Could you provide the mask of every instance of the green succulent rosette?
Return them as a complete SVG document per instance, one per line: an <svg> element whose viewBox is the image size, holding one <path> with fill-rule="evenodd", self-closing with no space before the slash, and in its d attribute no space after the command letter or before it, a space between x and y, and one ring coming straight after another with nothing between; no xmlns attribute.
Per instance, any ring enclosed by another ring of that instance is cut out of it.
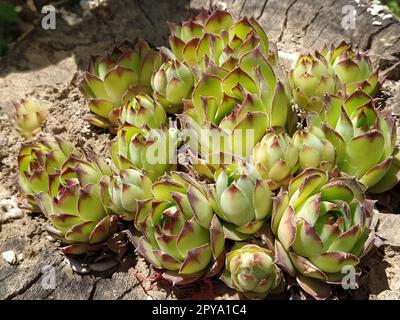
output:
<svg viewBox="0 0 400 320"><path fill-rule="evenodd" d="M299 153L298 149L293 142L290 136L283 130L268 129L266 134L259 143L255 146L252 157L252 163L263 178L267 180L271 189L275 190L282 186L288 185L291 179L298 169L299 167Z"/></svg>
<svg viewBox="0 0 400 320"><path fill-rule="evenodd" d="M190 68L184 63L182 63L172 57L166 57L164 62L156 73L152 76L151 83L155 98L165 108L166 112L172 114L181 111L183 104L183 99L189 98L194 86L194 76Z"/></svg>
<svg viewBox="0 0 400 320"><path fill-rule="evenodd" d="M91 113L85 116L85 119L94 125L103 128L118 126L118 116L120 112L120 108L131 100L135 96L142 93L147 94L151 94L151 78L154 72L160 67L161 61L159 53L151 49L147 43L140 38L133 49L130 43L125 43L119 48L115 47L112 53L106 57L96 56L91 58L88 69L81 84L80 89L88 101L89 108Z"/></svg>
<svg viewBox="0 0 400 320"><path fill-rule="evenodd" d="M334 169L337 161L337 157L334 144L329 141L324 132L316 126L310 125L304 129L297 130L292 137L293 143L298 148L299 166L300 171L306 168L320 168L324 170L329 171Z"/></svg>
<svg viewBox="0 0 400 320"><path fill-rule="evenodd" d="M163 107L156 101L148 95L143 94L139 94L134 97L127 103L123 107L118 110L121 112L114 112L115 117L116 115L115 122L119 122L120 126L126 125L131 125L140 128L146 127L152 129L156 129L166 125L167 123L167 116Z"/></svg>
<svg viewBox="0 0 400 320"><path fill-rule="evenodd" d="M309 54L301 54L290 73L290 81L294 99L300 108L306 111L320 111L323 104L323 98L325 94L336 94L341 88L340 80L336 75L332 66L319 52L315 52L315 55Z"/></svg>
<svg viewBox="0 0 400 320"><path fill-rule="evenodd" d="M396 174L397 159L394 160L396 152L395 148L396 140L396 124L393 115L387 111L378 111L372 98L360 89L351 94L346 100L342 96L327 95L322 112L318 115L310 115L309 122L313 122L321 127L326 137L333 145L336 151L338 167L343 173L357 178L369 191L378 193L386 191L393 187L398 181Z"/></svg>
<svg viewBox="0 0 400 320"><path fill-rule="evenodd" d="M140 128L128 125L125 125L119 128L116 138L111 143L110 149L111 153L111 157L114 164L119 170L132 168L140 170L153 181L166 173L175 169L177 165L176 155L180 140L179 131L174 128L167 129L164 127L157 129Z"/></svg>
<svg viewBox="0 0 400 320"><path fill-rule="evenodd" d="M262 228L267 218L271 216L272 202L272 194L266 180L262 178L255 168L246 163L237 163L220 167L215 173L215 185L210 185L208 189L209 196L212 208L218 216L222 220L225 237L237 241L241 241L246 239L253 235Z"/></svg>
<svg viewBox="0 0 400 320"><path fill-rule="evenodd" d="M278 288L282 280L282 275L280 270L274 261L274 255L272 251L254 244L242 243L236 242L232 250L226 254L225 268L221 278L229 287L234 289L251 299L263 299L272 291Z"/></svg>
<svg viewBox="0 0 400 320"><path fill-rule="evenodd" d="M48 191L35 194L34 198L43 213L50 222L52 226L47 227L48 233L54 238L61 241L65 245L62 249L65 254L83 254L95 246L105 242L111 235L115 227L115 221L112 216L108 213L102 202L100 191L100 181L104 175L111 175L111 169L100 159L91 157L89 161L72 156L70 156L63 164L59 172L50 177Z"/></svg>
<svg viewBox="0 0 400 320"><path fill-rule="evenodd" d="M34 211L39 210L34 199L34 195L41 192L47 192L49 187L50 177L60 171L63 164L73 152L73 146L69 143L57 137L53 139L43 139L36 142L30 142L22 144L18 157L18 169L19 173L18 178L18 186L28 201L28 208Z"/></svg>
<svg viewBox="0 0 400 320"><path fill-rule="evenodd" d="M343 41L336 48L332 43L332 46L329 50L326 46L322 52L327 61L331 64L343 87L343 91L347 94L351 94L360 89L372 96L376 95L384 82L384 78L380 76L378 68L374 68L370 59L366 53L359 52L355 52L349 44Z"/></svg>
<svg viewBox="0 0 400 320"><path fill-rule="evenodd" d="M224 237L221 225L217 217L213 212L204 190L204 186L183 172L171 172L170 176L164 176L154 184L152 190L154 198L140 203L135 222L137 229L141 231L143 235L138 242L137 251L158 269L164 269L164 277L176 284L183 284L198 280L201 278L214 276L223 268L224 250Z"/></svg>
<svg viewBox="0 0 400 320"><path fill-rule="evenodd" d="M111 176L103 176L100 182L100 190L103 204L112 212L116 214L124 220L127 221L133 221L138 207L138 201L148 199L152 197L152 180L138 170L132 169L126 169L124 170L119 170Z"/></svg>
<svg viewBox="0 0 400 320"><path fill-rule="evenodd" d="M323 299L329 297L331 293L331 284L340 285L349 268L356 268L363 256L380 243L373 230L374 201L365 199L363 191L360 185L354 178L346 177L329 179L326 172L315 168L308 168L292 180L287 191L281 193L275 198L271 226L276 237L275 250L277 264L291 275L296 277L298 283L304 291L316 298Z"/></svg>
<svg viewBox="0 0 400 320"><path fill-rule="evenodd" d="M207 67L208 63L211 62L215 65L228 70L232 70L237 64L241 56L250 51L258 47L274 66L277 62L277 57L276 48L272 46L265 31L259 23L252 17L244 17L236 21L230 13L226 11L218 9L210 12L203 11L196 16L180 25L179 24L169 23L171 34L169 41L172 52L177 59L184 62L198 71L204 71Z"/></svg>
<svg viewBox="0 0 400 320"><path fill-rule="evenodd" d="M209 158L216 154L226 154L249 161L255 145L262 139L267 128L278 127L286 128L289 133L293 131L296 116L291 107L291 100L284 80L281 81L258 47L242 56L238 66L231 71L223 70L219 73L213 73L213 69L202 75L193 92L192 100L185 103L185 112L179 117L184 131L188 132L189 139L188 143L193 153L198 159L197 163L198 169L203 162L209 162ZM227 164L231 162L207 163L213 165ZM201 171L207 171L204 165Z"/></svg>
<svg viewBox="0 0 400 320"><path fill-rule="evenodd" d="M48 108L47 103L38 100L30 97L26 99L22 99L14 104L16 116L15 121L17 131L24 137L29 139L36 135L40 131L40 127L43 122L48 116Z"/></svg>

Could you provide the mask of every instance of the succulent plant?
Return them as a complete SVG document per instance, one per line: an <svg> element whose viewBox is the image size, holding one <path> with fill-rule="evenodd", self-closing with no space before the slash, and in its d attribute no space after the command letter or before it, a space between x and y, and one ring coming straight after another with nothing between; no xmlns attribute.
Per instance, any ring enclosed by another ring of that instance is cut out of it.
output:
<svg viewBox="0 0 400 320"><path fill-rule="evenodd" d="M223 70L217 73L213 73L211 69L203 73L194 90L192 98L192 106L188 103L187 107L189 115L201 124L205 121L208 121L223 128L231 128L250 112L261 112L265 114L266 120L266 125L270 127L276 126L285 127L288 121L289 115L291 111L290 98L287 86L286 79L279 78L279 69L271 67L259 48L255 48L242 56L236 67L231 71Z"/></svg>
<svg viewBox="0 0 400 320"><path fill-rule="evenodd" d="M41 192L34 195L35 200L44 214L53 226L47 228L48 233L54 238L67 245L63 247L63 252L67 254L82 254L87 252L92 246L106 241L112 233L113 228L113 220L112 216L108 214L101 200L99 182L104 175L111 175L111 169L100 159L91 157L89 161L78 158L74 156L70 156L63 164L60 171L49 178L49 187L47 192Z"/></svg>
<svg viewBox="0 0 400 320"><path fill-rule="evenodd" d="M215 174L215 186L209 186L208 191L212 207L215 212L223 221L223 227L226 238L238 241L244 240L259 231L271 213L272 205L272 194L268 186L268 182L261 177L254 167L246 163L236 163L220 167Z"/></svg>
<svg viewBox="0 0 400 320"><path fill-rule="evenodd" d="M226 11L217 9L211 12L202 11L199 15L185 22L181 25L170 23L171 35L169 39L170 46L174 55L178 60L183 61L193 68L196 68L204 71L209 61L218 66L231 71L235 66L242 55L258 47L269 60L270 64L275 64L277 57L276 52L270 48L270 43L267 35L257 20L252 17L243 17L239 20L235 21L230 13Z"/></svg>
<svg viewBox="0 0 400 320"><path fill-rule="evenodd" d="M255 146L265 134L266 128L275 127L285 127L290 131L292 131L294 113L291 107L290 99L284 80L281 81L260 50L256 48L241 57L239 65L233 71L219 74L204 73L195 88L193 93L191 102L186 102L184 114L180 117L183 128L188 130L192 138L189 142L194 154L198 154L200 159L207 160L210 154L220 153L233 155L240 158L249 160Z"/></svg>
<svg viewBox="0 0 400 320"><path fill-rule="evenodd" d="M290 73L290 81L293 92L293 96L299 107L306 111L320 111L323 104L323 98L325 94L336 94L340 89L340 83L339 79L335 74L334 70L330 63L318 52L315 52L315 55L307 54L300 55L293 69Z"/></svg>
<svg viewBox="0 0 400 320"><path fill-rule="evenodd" d="M395 120L390 112L376 111L374 107L374 102L371 97L360 89L351 94L344 102L342 97L332 95L326 96L323 111L314 119L315 115L311 115L311 122L317 123L323 120L320 126L324 132L327 139L332 142L337 154L338 162L338 167L342 172L355 177L367 188L371 188L382 179L389 170L393 162L393 155L395 147L396 137L396 131ZM386 191L394 185L390 184L386 187L382 184L376 191Z"/></svg>
<svg viewBox="0 0 400 320"><path fill-rule="evenodd" d="M138 252L159 269L165 269L166 273L165 278L176 284L182 284L197 280L200 278L212 276L219 272L223 265L224 253L224 238L221 224L212 211L203 186L191 177L183 172L171 172L170 176L164 176L153 185L152 191L154 195L154 199L142 201L139 207L135 221L136 227L141 230L143 235L139 241L137 247Z"/></svg>
<svg viewBox="0 0 400 320"><path fill-rule="evenodd" d="M176 60L167 60L153 76L152 75L151 83L156 99L165 109L169 113L175 113L181 111L183 104L182 99L185 99L189 97L193 89L194 81L194 75L188 66Z"/></svg>
<svg viewBox="0 0 400 320"><path fill-rule="evenodd" d="M297 170L299 166L298 162L299 158L299 152L297 148L290 137L286 132L272 129L270 129L258 144L255 146L252 157L252 163L263 178L268 180L270 188L274 190L284 185L288 185L293 175Z"/></svg>
<svg viewBox="0 0 400 320"><path fill-rule="evenodd" d="M337 159L334 145L329 141L322 130L315 126L311 125L304 129L300 129L294 133L292 140L294 145L298 148L299 164L299 169L302 170L309 167L320 168L324 170L334 170Z"/></svg>
<svg viewBox="0 0 400 320"><path fill-rule="evenodd" d="M91 124L117 133L110 146L111 164L91 155L78 156L71 144L59 138L22 144L18 157L19 185L32 211L42 211L51 224L47 229L50 235L63 243L62 251L67 254L85 254L85 261L108 248L122 258L130 243L172 285L182 285L218 276L229 286L249 298L260 299L283 288L285 272L291 288L296 282L306 293L318 299L327 299L332 293L332 285L356 285L360 260L383 242L375 234L377 219L374 201L366 199L366 194L388 191L400 181L400 152L396 144L396 125L392 113L376 107L376 96L384 79L373 66L367 54L355 51L345 42L312 54L301 54L289 75L278 60L277 49L255 18L236 18L225 10L214 9L200 14L181 24L170 24L170 49L162 47L156 52L141 38L134 47L126 42L106 56L92 58L80 87L88 102L90 114L85 117ZM31 139L38 131L48 112L43 102L30 98L16 103L16 126L21 135ZM180 127L168 122L168 114L179 121Z"/></svg>
<svg viewBox="0 0 400 320"><path fill-rule="evenodd" d="M88 70L85 75L84 80L81 84L81 90L87 99L91 113L84 118L96 126L105 128L118 125L116 114L120 112L118 109L127 103L135 96L141 93L147 94L151 94L151 78L154 71L158 69L161 63L159 54L152 50L144 40L140 39L132 50L130 43L124 43L121 49L116 47L111 54L105 57L95 56L90 61Z"/></svg>
<svg viewBox="0 0 400 320"><path fill-rule="evenodd" d="M254 244L240 243L236 243L230 252L226 254L225 268L222 279L228 286L242 293L247 297L253 299L261 299L267 296L270 292L279 287L282 278L281 271L274 262L274 256L272 251Z"/></svg>
<svg viewBox="0 0 400 320"><path fill-rule="evenodd" d="M149 130L128 125L124 125L118 130L117 137L111 143L111 156L114 164L119 170L132 168L140 170L153 181L163 175L167 172L176 169L176 159L177 150L179 143L179 131L174 128L167 129L164 127L158 130L154 129Z"/></svg>
<svg viewBox="0 0 400 320"><path fill-rule="evenodd" d="M134 220L137 208L137 201L152 198L152 180L139 171L132 169L127 169L125 170L121 170L111 176L104 176L100 182L100 190L103 204L113 212L126 221L130 221Z"/></svg>
<svg viewBox="0 0 400 320"><path fill-rule="evenodd" d="M40 192L48 192L50 177L59 172L63 164L73 152L73 146L69 143L55 136L54 140L47 140L43 139L37 142L30 142L22 145L18 156L18 169L19 173L18 180L18 184L21 190L27 198L31 210L36 211L39 209L36 204L34 199L34 195Z"/></svg>
<svg viewBox="0 0 400 320"><path fill-rule="evenodd" d="M371 193L382 193L390 190L396 186L400 181L400 153L398 147L396 147L393 154L393 159L392 163L390 167L384 176L375 184L371 187L368 188L368 192Z"/></svg>
<svg viewBox="0 0 400 320"><path fill-rule="evenodd" d="M119 109L121 112L114 112L112 116L116 116L113 122L123 125L127 124L141 128L146 127L154 129L159 128L167 123L167 117L164 109L158 102L153 100L150 96L141 94L136 96L129 102Z"/></svg>
<svg viewBox="0 0 400 320"><path fill-rule="evenodd" d="M332 293L329 284L341 284L343 277L348 273L343 270L355 267L359 264L361 258L373 248L379 242L372 229L372 225L374 201L365 199L362 188L354 178L346 177L330 179L325 171L309 167L291 181L287 192L280 193L274 201L274 207L272 217L272 229L277 238L275 245L275 251L277 264L290 274L297 277L297 282L308 293L318 298L326 298Z"/></svg>
<svg viewBox="0 0 400 320"><path fill-rule="evenodd" d="M335 73L344 87L343 91L350 95L358 89L361 89L369 95L374 96L377 94L384 80L379 74L378 68L374 69L371 61L369 57L366 53L358 52L354 52L350 45L343 40L336 48L332 43L332 47L329 50L326 46L322 53L330 64L332 65Z"/></svg>
<svg viewBox="0 0 400 320"><path fill-rule="evenodd" d="M15 103L16 117L16 126L17 130L23 137L27 138L31 138L37 134L40 130L40 126L47 117L48 111L47 103L31 97L21 100Z"/></svg>

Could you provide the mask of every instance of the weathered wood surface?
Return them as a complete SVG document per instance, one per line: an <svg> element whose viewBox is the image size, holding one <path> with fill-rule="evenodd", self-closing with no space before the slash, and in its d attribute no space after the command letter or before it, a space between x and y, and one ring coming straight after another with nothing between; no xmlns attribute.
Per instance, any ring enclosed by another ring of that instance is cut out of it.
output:
<svg viewBox="0 0 400 320"><path fill-rule="evenodd" d="M145 290L150 283L141 284L135 275L148 276L149 269L142 259L137 259L132 256L123 269L108 278L78 275L72 272L70 265L44 231L44 221L41 217L21 216L16 207L16 190L14 180L17 152L23 140L17 136L10 120L12 116L11 102L29 93L49 100L53 105L51 116L44 129L45 134L58 134L82 147L89 147L101 154L107 154L106 143L111 137L105 132L91 132L81 116L87 112L84 100L76 88L87 62L88 54L101 54L113 45L127 39L146 38L156 47L167 43L168 29L165 22L185 19L200 9L216 5L228 8L237 16L254 15L266 29L272 40L278 42L279 49L289 53L298 53L306 49L320 49L325 42L348 40L362 50L371 50L375 60L386 68L393 68L392 79L399 80L400 42L400 22L395 19L382 20L382 26L371 25L373 18L367 10L369 1L361 0L360 5L350 0L267 0L263 1L251 0L219 1L202 0L152 1L138 0L111 1L109 16L102 19L90 17L77 19L71 26L58 14L56 30L42 30L39 23L35 29L16 44L8 56L0 60L0 202L0 253L11 250L16 253L18 261L13 266L0 257L0 299L156 299L187 298L189 293L198 292L202 298L200 285L173 290L166 284L159 284L149 291ZM392 240L391 245L365 262L365 268L372 270L362 280L362 287L358 292L350 294L354 298L400 298L399 281L389 275L400 274L399 244L395 232L385 229L383 233ZM345 30L341 27L342 9L345 5L353 5L357 11L356 28L352 30ZM56 283L54 288L46 289L43 269L46 265L55 267ZM234 293L217 281L214 290L215 296L221 298L234 297ZM395 104L400 96L400 87L391 82L389 90L392 109L399 110ZM400 226L398 216L388 215L383 218L387 226Z"/></svg>

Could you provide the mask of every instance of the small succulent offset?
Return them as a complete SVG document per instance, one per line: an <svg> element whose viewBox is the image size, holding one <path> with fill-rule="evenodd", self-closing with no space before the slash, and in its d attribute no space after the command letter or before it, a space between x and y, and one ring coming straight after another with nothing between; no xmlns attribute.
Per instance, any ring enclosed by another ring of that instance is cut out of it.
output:
<svg viewBox="0 0 400 320"><path fill-rule="evenodd" d="M17 130L23 137L27 138L31 138L40 132L40 127L41 125L47 117L48 113L48 108L47 103L31 97L21 100L15 103L16 117L16 126Z"/></svg>
<svg viewBox="0 0 400 320"><path fill-rule="evenodd" d="M334 145L329 141L322 130L315 126L311 125L304 129L301 129L295 132L292 139L294 145L298 148L299 162L299 169L302 170L309 167L320 168L324 170L330 170L334 169L337 159Z"/></svg>
<svg viewBox="0 0 400 320"><path fill-rule="evenodd" d="M351 94L358 89L361 89L369 95L374 96L377 94L384 80L379 74L378 68L374 69L370 59L366 53L358 52L354 52L350 45L344 41L336 47L332 46L329 50L326 46L323 50L322 53L329 63L331 64L343 87L343 91L347 94Z"/></svg>
<svg viewBox="0 0 400 320"><path fill-rule="evenodd" d="M78 158L74 156L70 156L63 164L60 171L51 178L49 182L48 191L38 193L34 195L34 199L40 208L52 225L52 227L47 228L48 233L54 238L67 245L62 248L64 253L69 254L81 254L87 252L92 246L97 245L107 240L113 232L115 228L115 219L108 213L101 200L99 182L104 175L111 175L111 170L101 159L93 158L88 161Z"/></svg>
<svg viewBox="0 0 400 320"><path fill-rule="evenodd" d="M224 232L226 237L233 240L239 241L247 239L261 229L267 218L271 215L272 203L272 194L266 180L262 179L260 175L255 168L246 163L234 163L236 164L226 165L217 170L215 174L215 186L208 188L212 208L223 222Z"/></svg>
<svg viewBox="0 0 400 320"><path fill-rule="evenodd" d="M167 269L165 277L173 282L182 284L197 280L203 277L209 277L217 274L223 266L224 252L224 237L221 224L213 212L203 186L190 176L182 172L171 172L170 176L164 176L153 185L152 191L154 195L153 199L142 201L139 207L135 221L136 227L141 231L143 235L138 244L137 248L138 252L159 269Z"/></svg>
<svg viewBox="0 0 400 320"><path fill-rule="evenodd" d="M361 258L380 242L372 230L374 201L365 199L361 186L354 178L346 177L336 178L329 180L326 172L315 168L308 168L292 180L287 191L280 193L276 199L272 216L272 229L277 238L275 245L275 252L278 264L291 275L296 276L299 284L306 292L318 298L326 298L332 293L329 284L341 284L343 277L347 274L343 270L357 266Z"/></svg>
<svg viewBox="0 0 400 320"><path fill-rule="evenodd" d="M118 126L118 120L119 109L137 95L141 93L147 94L151 94L151 78L155 70L159 67L161 62L159 54L150 48L144 40L140 39L132 50L130 43L124 43L121 49L116 47L110 55L104 57L98 56L93 56L90 62L88 70L81 85L81 90L87 99L91 113L84 118L95 126L106 128L112 126Z"/></svg>
<svg viewBox="0 0 400 320"><path fill-rule="evenodd" d="M35 211L39 210L34 199L34 195L41 192L48 192L49 188L49 184L53 176L57 174L61 169L63 164L73 152L73 146L69 143L55 136L54 140L47 140L43 139L37 142L24 143L21 147L18 157L18 169L19 173L18 182L19 187L26 197L28 201L28 205Z"/></svg>
<svg viewBox="0 0 400 320"><path fill-rule="evenodd" d="M280 270L274 261L274 256L272 251L254 244L240 243L236 243L230 252L226 254L225 269L221 278L228 286L242 293L247 297L253 299L260 299L264 298L272 291L278 288L282 280L282 275Z"/></svg>
<svg viewBox="0 0 400 320"><path fill-rule="evenodd" d="M165 109L169 113L176 113L182 110L183 104L182 99L188 99L193 89L194 81L194 76L190 68L183 63L176 60L167 60L156 73L154 73L151 79L151 85L154 91L155 98Z"/></svg>
<svg viewBox="0 0 400 320"><path fill-rule="evenodd" d="M299 151L288 134L282 130L269 129L266 134L259 143L255 146L252 157L252 163L263 178L268 180L270 188L274 190L281 186L288 185L291 179L299 167Z"/></svg>

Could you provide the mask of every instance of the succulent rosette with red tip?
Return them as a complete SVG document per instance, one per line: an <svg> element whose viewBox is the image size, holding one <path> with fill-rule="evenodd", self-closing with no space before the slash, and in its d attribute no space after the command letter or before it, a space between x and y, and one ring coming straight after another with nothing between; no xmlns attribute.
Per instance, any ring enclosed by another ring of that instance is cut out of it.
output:
<svg viewBox="0 0 400 320"><path fill-rule="evenodd" d="M290 73L290 81L294 99L300 108L306 111L320 111L323 103L323 98L325 94L336 94L341 88L340 81L331 65L319 52L315 52L315 54L301 54Z"/></svg>
<svg viewBox="0 0 400 320"><path fill-rule="evenodd" d="M104 57L98 56L93 57L90 61L88 70L85 74L84 80L81 84L81 90L87 99L91 113L84 118L94 125L103 128L118 126L118 119L119 109L137 95L142 93L147 94L151 94L151 78L153 74L159 67L161 62L159 53L151 49L145 41L140 39L132 50L131 44L127 43L123 44L121 49L116 47L110 55Z"/></svg>
<svg viewBox="0 0 400 320"><path fill-rule="evenodd" d="M16 127L17 131L25 138L31 138L40 132L40 127L48 115L48 107L47 103L31 97L21 100L15 103L16 119L15 117Z"/></svg>
<svg viewBox="0 0 400 320"><path fill-rule="evenodd" d="M109 208L111 212L115 213L125 221L133 221L138 207L138 201L148 199L152 197L152 183L151 179L138 170L132 169L125 169L114 173L110 176L104 175L100 181L100 188L102 201L106 208Z"/></svg>
<svg viewBox="0 0 400 320"><path fill-rule="evenodd" d="M322 53L327 60L332 66L335 73L338 77L346 94L351 94L360 89L372 96L376 95L384 82L384 78L379 73L378 68L374 68L368 54L361 52L355 52L350 45L344 41L336 47L332 46L329 50L326 46L323 50Z"/></svg>
<svg viewBox="0 0 400 320"><path fill-rule="evenodd" d="M47 192L51 176L57 173L61 170L63 164L73 152L73 147L70 143L59 138L55 138L54 140L47 139L43 139L36 142L30 142L22 145L18 156L18 172L19 170L18 183L19 187L26 197L27 197L28 203L32 210L36 211L39 209L36 204L34 199L34 195L40 192Z"/></svg>
<svg viewBox="0 0 400 320"><path fill-rule="evenodd" d="M277 54L270 42L266 33L260 24L252 17L243 17L236 21L229 12L218 9L210 12L203 11L198 15L180 25L173 23L169 24L171 32L169 41L172 52L177 59L186 63L193 68L204 71L207 67L208 61L215 65L231 71L238 63L241 56L257 47L261 50L271 64L275 65L277 61Z"/></svg>
<svg viewBox="0 0 400 320"><path fill-rule="evenodd" d="M180 141L179 130L175 128L171 128L167 129L164 127L157 129L140 128L126 124L120 127L115 138L111 143L110 149L112 161L116 167L120 170L133 168L141 171L153 181L166 173L175 169L177 165L177 151Z"/></svg>
<svg viewBox="0 0 400 320"><path fill-rule="evenodd" d="M143 235L138 242L137 247L138 252L143 256L154 266L159 269L164 269L164 277L176 284L182 284L198 280L201 278L215 276L223 266L225 240L221 224L210 206L204 186L183 172L171 172L170 176L164 176L154 183L152 190L154 198L140 202L135 221L136 228L141 231Z"/></svg>
<svg viewBox="0 0 400 320"><path fill-rule="evenodd" d="M63 164L59 172L53 175L49 179L48 190L34 195L34 198L41 210L52 225L47 228L48 233L54 238L61 241L65 245L62 249L65 254L82 254L87 252L91 248L104 242L111 236L115 227L115 220L111 214L106 210L101 199L99 182L104 175L111 175L111 170L101 159L89 157L90 161L81 159L71 155Z"/></svg>
<svg viewBox="0 0 400 320"><path fill-rule="evenodd" d="M310 115L309 121L319 125L327 138L336 149L338 169L345 174L356 177L369 191L377 193L386 191L392 188L398 181L394 174L393 166L398 165L394 159L396 140L396 126L394 116L389 112L376 110L374 100L362 90L358 89L346 99L340 96L330 95L326 96L322 112L318 115Z"/></svg>
<svg viewBox="0 0 400 320"><path fill-rule="evenodd" d="M272 251L254 244L241 243L237 242L232 249L226 256L225 269L221 279L230 287L240 292L245 296L251 299L260 299L265 298L271 292L278 288L282 281L282 274L279 268L274 261L275 259Z"/></svg>
<svg viewBox="0 0 400 320"><path fill-rule="evenodd" d="M267 180L271 189L274 190L281 186L288 185L291 179L298 169L299 167L299 152L297 148L294 144L290 136L283 130L268 129L266 134L259 143L255 146L252 157L252 163L263 178Z"/></svg>
<svg viewBox="0 0 400 320"><path fill-rule="evenodd" d="M247 239L261 229L265 222L271 216L272 202L272 193L269 188L267 180L263 179L254 167L246 163L234 163L236 164L227 165L220 167L215 173L215 186L209 186L208 190L212 207L218 216L222 219L224 232L226 237L233 240L240 241Z"/></svg>
<svg viewBox="0 0 400 320"><path fill-rule="evenodd" d="M346 177L330 179L325 171L309 167L291 181L288 190L279 194L274 201L274 206L272 216L272 229L277 239L275 243L275 252L278 264L291 275L296 277L298 283L304 291L316 298L323 299L329 297L331 293L330 284L337 285L341 284L348 268L356 268L361 258L381 243L375 235L373 218L374 214L374 201L365 199L363 191L360 185L354 178Z"/></svg>

